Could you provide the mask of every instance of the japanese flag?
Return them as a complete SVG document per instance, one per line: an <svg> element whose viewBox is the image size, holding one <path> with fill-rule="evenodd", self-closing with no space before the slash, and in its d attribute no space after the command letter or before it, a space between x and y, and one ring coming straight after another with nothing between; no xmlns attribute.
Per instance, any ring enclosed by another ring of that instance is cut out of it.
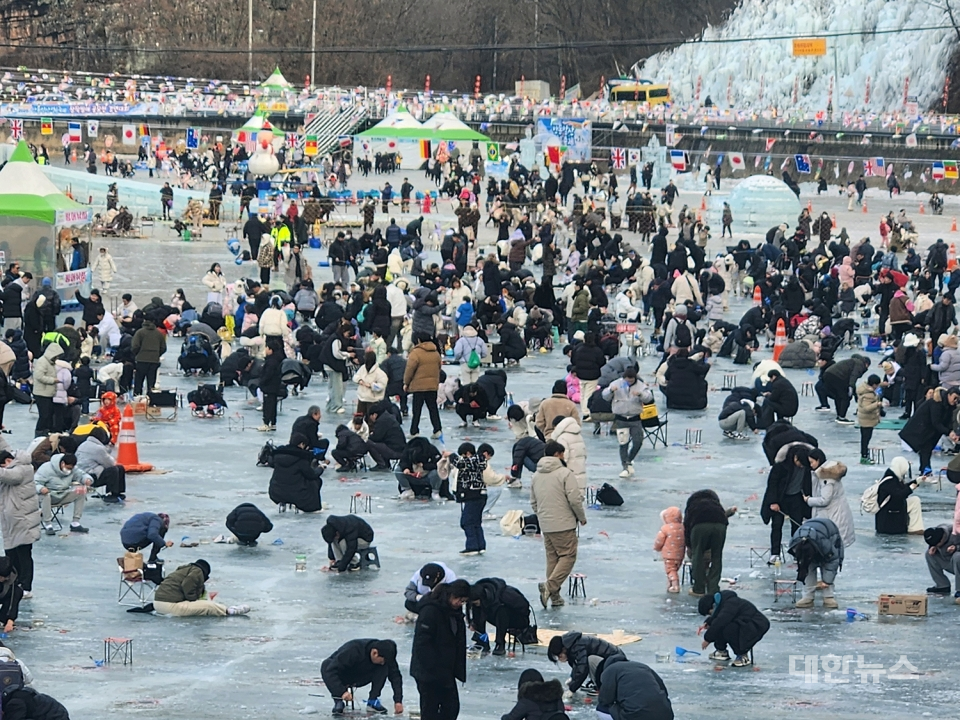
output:
<svg viewBox="0 0 960 720"><path fill-rule="evenodd" d="M743 154L739 152L731 152L728 156L730 167L735 171L745 169L745 163Z"/></svg>
<svg viewBox="0 0 960 720"><path fill-rule="evenodd" d="M122 143L126 145L132 145L136 144L136 125L123 125L122 132Z"/></svg>

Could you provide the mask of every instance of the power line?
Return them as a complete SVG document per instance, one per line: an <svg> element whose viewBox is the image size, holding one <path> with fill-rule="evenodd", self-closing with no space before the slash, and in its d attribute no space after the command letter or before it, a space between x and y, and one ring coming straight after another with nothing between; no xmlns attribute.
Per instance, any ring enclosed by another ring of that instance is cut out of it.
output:
<svg viewBox="0 0 960 720"><path fill-rule="evenodd" d="M254 48L251 52L256 55L274 55L309 56L314 52L325 55L338 54L364 55L373 54L426 54L472 52L534 52L604 48L657 47L675 47L688 44L716 45L780 41L811 38L838 38L868 35L872 36L957 30L950 24L909 28L822 33L792 34L758 37L714 38L664 38L600 39L531 44L502 44L490 43L463 45L342 46L318 46L315 51L300 47L276 47ZM98 46L66 45L47 45L28 43L0 42L0 49L37 50L48 52L71 52L162 55L203 52L208 55L248 55L251 50L224 48Z"/></svg>

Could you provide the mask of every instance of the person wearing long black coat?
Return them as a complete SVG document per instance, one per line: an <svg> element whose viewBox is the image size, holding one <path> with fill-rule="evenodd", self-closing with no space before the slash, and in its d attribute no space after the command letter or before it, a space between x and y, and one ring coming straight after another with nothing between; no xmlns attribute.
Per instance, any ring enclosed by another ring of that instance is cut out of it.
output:
<svg viewBox="0 0 960 720"><path fill-rule="evenodd" d="M530 627L530 604L519 589L507 585L502 578L484 578L476 582L471 588L471 596L467 614L470 626L480 637L486 635L486 626L488 622L496 627L496 642L493 655L506 655L505 647L507 631L518 634ZM489 649L489 641L480 638L479 643Z"/></svg>
<svg viewBox="0 0 960 720"><path fill-rule="evenodd" d="M488 258L484 263L482 269L482 278L484 293L487 297L496 298L500 296L502 285L501 275L498 263L493 258Z"/></svg>
<svg viewBox="0 0 960 720"><path fill-rule="evenodd" d="M954 387L946 391L937 387L932 397L920 403L913 415L899 433L899 438L918 454L920 461L920 474L931 473L931 456L934 449L939 443L941 437L945 435L956 438L952 424L953 411L960 399L960 389Z"/></svg>
<svg viewBox="0 0 960 720"><path fill-rule="evenodd" d="M667 383L661 389L667 400L668 409L689 410L701 410L707 407L707 395L708 385L706 379L710 366L704 362L689 358L687 348L681 348L667 361L668 365L665 376Z"/></svg>
<svg viewBox="0 0 960 720"><path fill-rule="evenodd" d="M370 303L366 308L362 325L364 331L371 333L378 332L382 338L387 338L390 333L392 308L387 298L386 287L381 285L374 289Z"/></svg>
<svg viewBox="0 0 960 720"><path fill-rule="evenodd" d="M279 504L293 505L303 512L317 512L322 508L320 493L322 482L319 469L314 469L312 462L314 457L310 449L309 439L297 433L292 436L290 444L276 448L273 454L273 472L269 486L269 496L272 502Z"/></svg>
<svg viewBox="0 0 960 720"><path fill-rule="evenodd" d="M470 586L468 582L459 579L451 583L442 584L432 591L420 604L413 640L410 674L416 681L419 695L422 720L454 720L459 714L460 704L456 681L466 682L466 629L462 607L470 599Z"/></svg>
<svg viewBox="0 0 960 720"><path fill-rule="evenodd" d="M272 523L262 511L251 503L242 503L232 510L226 518L226 527L237 539L239 544L252 547L257 545L257 540L261 534L272 531L273 527Z"/></svg>
<svg viewBox="0 0 960 720"><path fill-rule="evenodd" d="M729 655L726 649L728 645L732 648L737 658L735 665L739 667L749 664L749 652L769 630L770 622L757 608L753 603L738 596L735 591L725 590L714 595L705 595L699 600L698 609L699 613L707 617L704 623L706 630L703 640L703 650L710 644L714 645L716 651L710 655L711 660L729 660Z"/></svg>
<svg viewBox="0 0 960 720"><path fill-rule="evenodd" d="M879 509L875 516L875 531L879 534L900 535L909 533L909 519L908 500L917 486L917 480L906 482L909 471L909 463L904 457L896 457L891 461L890 466L884 473L877 489L877 502Z"/></svg>
<svg viewBox="0 0 960 720"><path fill-rule="evenodd" d="M598 668L599 676L599 694L597 700L597 709L598 715L602 712L609 714L616 720L673 720L674 716L667 689L659 675L651 668L645 664L628 660L623 656L614 656L602 662Z"/></svg>
<svg viewBox="0 0 960 720"><path fill-rule="evenodd" d="M789 518L791 525L791 537L803 522L811 517L811 509L804 499L812 495L812 469L819 466L818 458L821 457L821 451L801 443L797 443L781 449L768 475L767 485L760 511L762 522L771 525L771 562L781 554L782 531L785 518Z"/></svg>

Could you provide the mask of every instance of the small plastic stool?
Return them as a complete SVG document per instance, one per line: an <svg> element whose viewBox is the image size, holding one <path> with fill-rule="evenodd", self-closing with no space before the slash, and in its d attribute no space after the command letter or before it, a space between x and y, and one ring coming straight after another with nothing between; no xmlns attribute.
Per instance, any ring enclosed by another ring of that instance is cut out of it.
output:
<svg viewBox="0 0 960 720"><path fill-rule="evenodd" d="M585 581L587 576L581 573L573 573L568 578L568 596L572 598L581 597L586 598Z"/></svg>
<svg viewBox="0 0 960 720"><path fill-rule="evenodd" d="M737 373L727 373L723 375L723 380L722 389L726 390L735 388L737 385Z"/></svg>
<svg viewBox="0 0 960 720"><path fill-rule="evenodd" d="M361 570L371 568L369 567L375 565L378 570L381 568L378 552L376 546L371 546L358 552L360 560L359 562Z"/></svg>
<svg viewBox="0 0 960 720"><path fill-rule="evenodd" d="M755 562L762 565L767 563L770 551L767 548L749 547L749 567L753 569ZM784 556L783 545L781 543L779 556L782 560Z"/></svg>
<svg viewBox="0 0 960 720"><path fill-rule="evenodd" d="M684 446L700 446L702 443L702 429L696 428L686 428L685 439Z"/></svg>
<svg viewBox="0 0 960 720"><path fill-rule="evenodd" d="M869 448L870 456L871 461L875 464L885 464L884 448Z"/></svg>
<svg viewBox="0 0 960 720"><path fill-rule="evenodd" d="M805 381L801 383L800 396L811 396L811 397L815 395L815 384L811 381Z"/></svg>
<svg viewBox="0 0 960 720"><path fill-rule="evenodd" d="M939 493L942 489L942 484L943 480L947 475L948 467L941 467L937 475L937 490Z"/></svg>
<svg viewBox="0 0 960 720"><path fill-rule="evenodd" d="M116 661L121 661L124 666L133 664L133 639L108 637L104 639L104 655L103 664L106 665Z"/></svg>
<svg viewBox="0 0 960 720"><path fill-rule="evenodd" d="M361 512L372 513L372 499L371 495L358 492L350 497L350 513L356 513Z"/></svg>
<svg viewBox="0 0 960 720"><path fill-rule="evenodd" d="M777 603L780 597L784 595L790 595L794 603L796 603L798 587L797 589L798 581L796 580L773 579L774 597L774 603Z"/></svg>

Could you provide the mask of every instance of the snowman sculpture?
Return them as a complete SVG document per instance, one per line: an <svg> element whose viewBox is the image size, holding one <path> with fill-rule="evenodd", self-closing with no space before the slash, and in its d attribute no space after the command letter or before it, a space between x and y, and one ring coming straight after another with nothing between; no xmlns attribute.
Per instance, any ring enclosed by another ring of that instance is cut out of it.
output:
<svg viewBox="0 0 960 720"><path fill-rule="evenodd" d="M255 176L269 177L276 173L279 169L279 162L276 156L274 144L270 141L273 139L272 133L262 132L258 134L255 152L248 162L248 169Z"/></svg>

